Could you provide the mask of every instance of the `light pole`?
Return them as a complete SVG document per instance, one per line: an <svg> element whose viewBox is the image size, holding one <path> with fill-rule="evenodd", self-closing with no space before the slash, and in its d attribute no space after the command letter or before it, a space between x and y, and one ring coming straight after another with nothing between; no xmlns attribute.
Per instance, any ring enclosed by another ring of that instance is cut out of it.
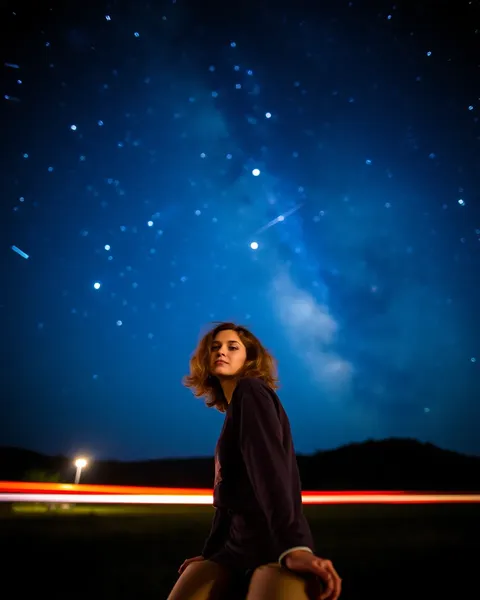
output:
<svg viewBox="0 0 480 600"><path fill-rule="evenodd" d="M77 484L81 481L80 480L82 469L86 467L88 463L86 459L84 458L78 458L75 460L76 472L75 479L74 483Z"/></svg>

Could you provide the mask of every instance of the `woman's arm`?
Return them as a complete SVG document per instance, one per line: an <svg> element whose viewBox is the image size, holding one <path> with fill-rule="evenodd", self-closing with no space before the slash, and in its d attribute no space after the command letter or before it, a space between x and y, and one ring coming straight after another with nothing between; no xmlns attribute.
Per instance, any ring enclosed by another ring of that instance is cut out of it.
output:
<svg viewBox="0 0 480 600"><path fill-rule="evenodd" d="M212 522L211 530L209 536L206 541L201 554L206 560L218 551L225 540L226 530L229 518L227 513L219 509L215 509L215 513Z"/></svg>
<svg viewBox="0 0 480 600"><path fill-rule="evenodd" d="M292 464L295 459L285 448L281 423L276 408L274 399L264 384L253 379L246 379L239 382L237 396L232 407L234 419L238 426L239 444L247 471L258 503L265 515L280 561L294 548L313 552L313 544L310 531L299 505L300 499L293 499L293 484L292 477L297 477L296 463Z"/></svg>

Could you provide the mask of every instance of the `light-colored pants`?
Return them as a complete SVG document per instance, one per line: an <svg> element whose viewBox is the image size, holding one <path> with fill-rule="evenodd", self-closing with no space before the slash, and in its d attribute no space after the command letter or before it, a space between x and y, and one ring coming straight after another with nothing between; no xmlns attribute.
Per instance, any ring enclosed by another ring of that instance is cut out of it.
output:
<svg viewBox="0 0 480 600"><path fill-rule="evenodd" d="M212 561L207 560L191 563L180 576L167 600L227 600L239 598L233 575L228 569ZM280 566L276 563L271 563L257 568L251 578L247 594L240 596L243 600L317 600L321 591L321 583L316 579L309 579L296 574Z"/></svg>

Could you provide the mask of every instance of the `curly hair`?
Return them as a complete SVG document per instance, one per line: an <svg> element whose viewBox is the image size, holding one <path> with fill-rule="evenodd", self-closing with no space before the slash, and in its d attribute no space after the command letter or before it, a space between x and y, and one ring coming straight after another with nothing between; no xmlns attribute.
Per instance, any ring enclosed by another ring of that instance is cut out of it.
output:
<svg viewBox="0 0 480 600"><path fill-rule="evenodd" d="M190 360L190 373L183 378L182 382L184 386L191 389L196 398L205 397L205 404L209 407L214 407L221 412L225 412L228 405L219 381L217 377L210 373L210 356L212 344L219 331L230 330L235 331L246 348L246 361L238 376L239 378L252 377L260 379L273 389L278 389L277 365L276 361L270 353L261 343L246 327L230 322L222 322L206 333L201 339Z"/></svg>

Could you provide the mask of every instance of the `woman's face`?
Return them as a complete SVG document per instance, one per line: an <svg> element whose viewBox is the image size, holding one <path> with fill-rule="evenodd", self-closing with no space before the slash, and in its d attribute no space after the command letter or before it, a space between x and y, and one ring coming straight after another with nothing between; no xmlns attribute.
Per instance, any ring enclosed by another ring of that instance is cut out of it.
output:
<svg viewBox="0 0 480 600"><path fill-rule="evenodd" d="M235 331L231 330L225 330L219 332L212 343L210 355L210 365L211 373L220 379L223 377L227 378L232 377L239 372L244 365L246 360L246 348Z"/></svg>

